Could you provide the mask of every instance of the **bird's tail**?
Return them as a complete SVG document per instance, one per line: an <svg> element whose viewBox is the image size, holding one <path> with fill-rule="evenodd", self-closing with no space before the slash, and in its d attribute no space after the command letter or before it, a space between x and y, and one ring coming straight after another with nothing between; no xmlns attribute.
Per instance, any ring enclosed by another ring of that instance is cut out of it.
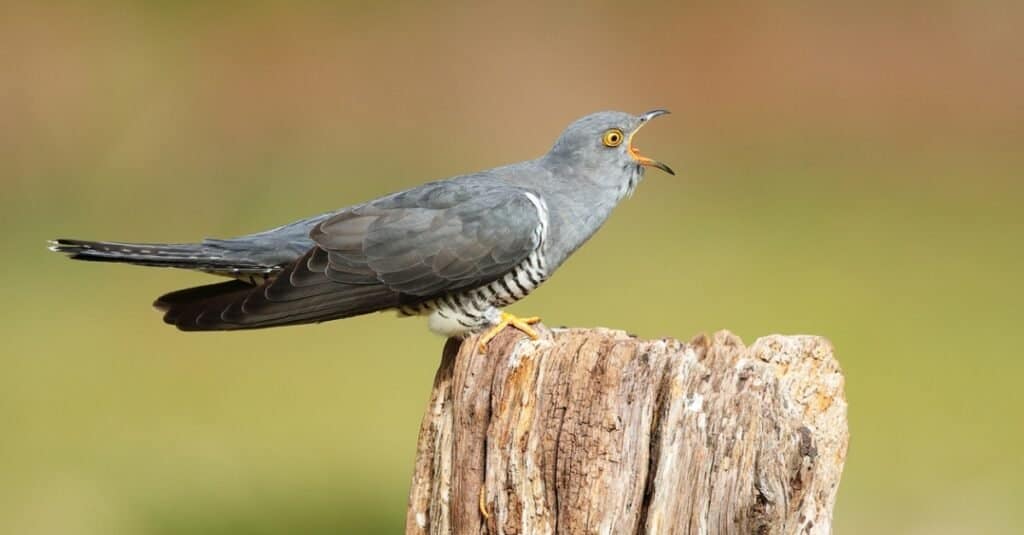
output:
<svg viewBox="0 0 1024 535"><path fill-rule="evenodd" d="M242 278L249 276L269 274L277 270L278 266L257 262L236 252L212 247L207 243L184 244L144 244L68 239L58 239L50 242L50 250L66 254L73 259L87 261L125 263L146 266L183 268Z"/></svg>
<svg viewBox="0 0 1024 535"><path fill-rule="evenodd" d="M166 294L157 299L153 306L165 313L164 321L184 331L206 331L239 330L314 323L349 317L397 307L401 304L399 293L382 284L353 285L334 281L325 274L328 254L320 249L313 249L298 261L287 266L274 277L259 285L251 285L236 280L180 290Z"/></svg>

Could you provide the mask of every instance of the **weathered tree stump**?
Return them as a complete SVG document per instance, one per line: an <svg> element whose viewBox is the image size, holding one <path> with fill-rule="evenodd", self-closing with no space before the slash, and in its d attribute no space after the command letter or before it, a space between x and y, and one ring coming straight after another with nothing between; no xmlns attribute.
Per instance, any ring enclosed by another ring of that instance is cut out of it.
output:
<svg viewBox="0 0 1024 535"><path fill-rule="evenodd" d="M481 354L474 339L447 343L420 431L406 525L406 534L549 533L655 534L676 533L828 533L848 440L844 379L827 340L812 336L768 336L746 348L738 337L724 331L686 343L674 340L640 340L619 331L600 329L544 329L541 340L533 341L508 328Z"/></svg>

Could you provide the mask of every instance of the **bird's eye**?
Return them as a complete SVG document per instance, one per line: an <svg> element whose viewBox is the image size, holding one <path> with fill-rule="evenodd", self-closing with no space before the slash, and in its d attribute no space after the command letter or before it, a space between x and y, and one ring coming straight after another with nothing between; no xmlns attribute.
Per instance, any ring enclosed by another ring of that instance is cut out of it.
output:
<svg viewBox="0 0 1024 535"><path fill-rule="evenodd" d="M621 144L624 138L622 131L616 128L614 128L606 131L603 136L602 141L605 146L610 147L615 147Z"/></svg>

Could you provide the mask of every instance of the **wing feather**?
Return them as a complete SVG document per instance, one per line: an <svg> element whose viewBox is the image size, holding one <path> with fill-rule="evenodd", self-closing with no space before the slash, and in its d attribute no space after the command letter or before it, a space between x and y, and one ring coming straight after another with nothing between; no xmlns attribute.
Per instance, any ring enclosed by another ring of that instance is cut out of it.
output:
<svg viewBox="0 0 1024 535"><path fill-rule="evenodd" d="M541 223L537 209L524 190L499 183L485 189L469 188L463 193L427 188L417 196L406 192L333 216L313 229L310 236L317 245L328 252L327 276L333 280L350 284L364 282L371 272L380 283L404 295L425 298L481 285L496 279L510 271L540 246L537 230ZM364 231L361 247L355 248L350 238Z"/></svg>
<svg viewBox="0 0 1024 535"><path fill-rule="evenodd" d="M167 311L165 320L185 330L214 330L245 329L325 321L423 301L448 293L477 287L504 276L540 246L541 216L525 190L480 175L464 179L433 183L357 206L323 219L308 234L315 246L267 283L247 289L236 285L218 292L196 291L197 300L164 299L161 304Z"/></svg>

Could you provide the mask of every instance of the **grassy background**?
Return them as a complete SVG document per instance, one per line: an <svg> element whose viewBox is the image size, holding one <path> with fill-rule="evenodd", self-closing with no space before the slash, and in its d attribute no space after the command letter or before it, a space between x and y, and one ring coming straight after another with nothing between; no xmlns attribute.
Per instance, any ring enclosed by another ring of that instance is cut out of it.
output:
<svg viewBox="0 0 1024 535"><path fill-rule="evenodd" d="M15 1L0 18L0 219L6 235L0 339L0 533L108 534L397 532L401 526L418 425L442 344L421 322L378 315L322 325L249 333L181 334L163 325L148 303L164 291L209 280L198 274L68 262L44 250L45 239L61 236L146 241L177 241L250 232L441 177L535 156L574 118L601 108L638 112L664 105L675 113L645 130L637 145L680 172L674 179L652 171L638 192L548 284L513 310L543 315L549 324L614 326L652 338L729 328L748 340L773 332L822 334L834 341L847 378L852 442L835 518L838 533L999 533L1024 522L1020 358L1024 202L1024 60L1018 3L817 4L793 2L761 7L596 3L584 10L556 7L415 6L398 4L119 2L44 5Z"/></svg>

